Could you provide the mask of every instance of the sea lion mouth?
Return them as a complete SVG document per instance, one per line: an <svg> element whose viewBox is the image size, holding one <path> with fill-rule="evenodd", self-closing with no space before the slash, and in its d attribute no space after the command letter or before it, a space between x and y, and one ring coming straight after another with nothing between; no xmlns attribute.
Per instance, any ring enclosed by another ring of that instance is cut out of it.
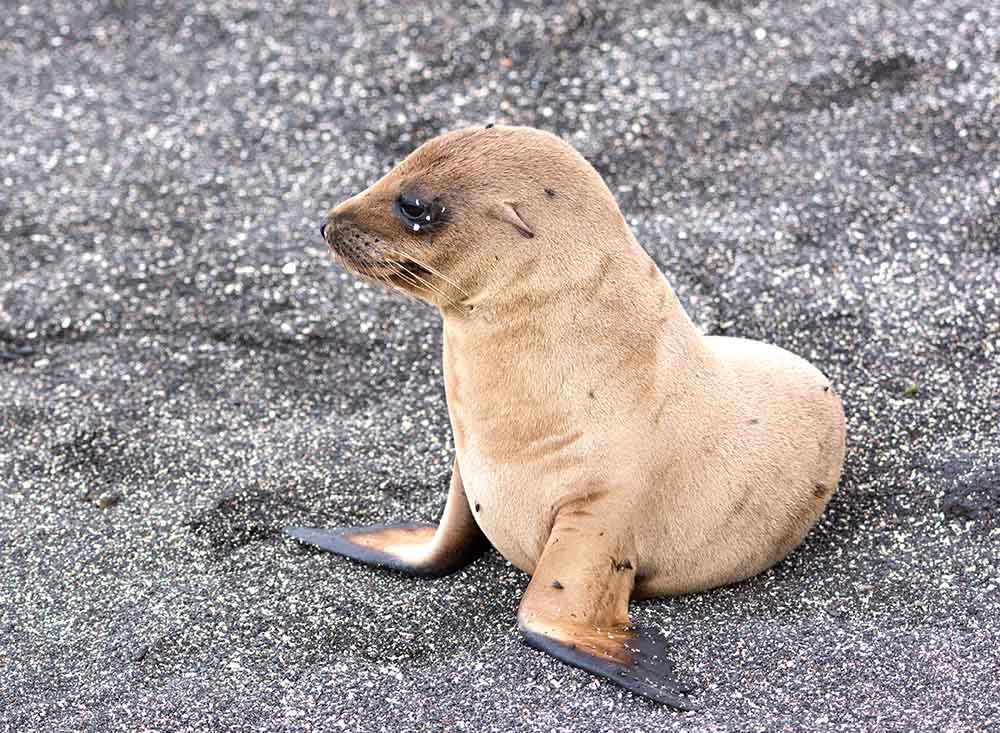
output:
<svg viewBox="0 0 1000 733"><path fill-rule="evenodd" d="M350 272L404 290L437 291L432 282L435 271L402 252L391 251L379 238L349 227L332 227L325 223L321 228L321 232L335 260Z"/></svg>

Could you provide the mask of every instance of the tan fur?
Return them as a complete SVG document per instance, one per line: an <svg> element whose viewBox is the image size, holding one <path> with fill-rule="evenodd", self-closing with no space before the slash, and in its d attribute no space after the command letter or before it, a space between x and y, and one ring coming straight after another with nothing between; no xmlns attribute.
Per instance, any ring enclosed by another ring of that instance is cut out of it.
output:
<svg viewBox="0 0 1000 733"><path fill-rule="evenodd" d="M495 547L515 565L544 579L531 584L520 615L525 628L568 628L580 622L590 629L627 624L627 598L699 591L750 577L787 556L821 514L838 482L844 454L844 421L841 404L826 378L806 361L777 347L738 338L704 337L695 329L663 275L635 239L601 177L575 150L551 134L525 128L500 127L457 131L427 142L368 190L339 205L331 214L326 237L348 269L388 282L439 307L444 321L444 378L462 483L476 522ZM439 198L451 220L431 231L409 232L391 207L402 191L417 190ZM424 266L414 278L392 273L404 261ZM631 568L625 577L608 569L627 555ZM557 576L564 589L553 593L550 579ZM555 526L564 550L554 550Z"/></svg>
<svg viewBox="0 0 1000 733"><path fill-rule="evenodd" d="M700 336L665 280L631 234L611 195L592 167L565 143L547 133L520 128L466 129L428 142L367 191L337 207L331 216L340 229L353 226L377 237L372 241L431 265L448 279L424 275L439 291L393 282L441 308L445 330L445 384L466 494L484 508L475 518L491 541L513 563L530 573L535 567L560 503L596 482L615 497L616 512L602 521L628 526L636 539L642 595L691 592L749 577L779 560L797 545L823 509L838 481L845 446L841 405L826 379L805 361L779 348L745 340ZM389 211L401 188L413 183L441 195L454 219L430 238L408 232ZM502 215L512 204L535 235L528 239Z"/></svg>

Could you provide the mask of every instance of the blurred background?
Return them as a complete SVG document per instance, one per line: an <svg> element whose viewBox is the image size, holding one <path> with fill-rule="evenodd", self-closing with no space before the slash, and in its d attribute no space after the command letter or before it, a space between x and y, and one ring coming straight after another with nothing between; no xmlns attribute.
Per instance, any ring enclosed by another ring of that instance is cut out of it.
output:
<svg viewBox="0 0 1000 733"><path fill-rule="evenodd" d="M1000 6L988 0L584 2L49 2L4 2L0 16L0 590L0 726L20 731L155 729L356 730L988 730L998 724L1000 454L997 416L1000 403ZM422 583L303 550L279 536L288 522L336 525L436 517L442 508L452 452L440 374L439 318L431 308L359 282L332 266L317 230L328 207L366 187L421 142L447 129L491 122L539 126L564 136L601 171L632 226L703 330L773 341L814 361L845 396L850 440L845 478L826 515L798 552L758 579L700 596L641 604L636 620L659 627L674 647L680 676L694 681L707 710L692 720L658 709L521 647L514 629L515 605L528 579L493 553L454 577Z"/></svg>

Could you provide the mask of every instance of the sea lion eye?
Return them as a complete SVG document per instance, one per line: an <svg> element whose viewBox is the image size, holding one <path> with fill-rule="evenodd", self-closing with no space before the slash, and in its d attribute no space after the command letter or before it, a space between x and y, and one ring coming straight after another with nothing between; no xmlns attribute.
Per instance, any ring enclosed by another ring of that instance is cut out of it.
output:
<svg viewBox="0 0 1000 733"><path fill-rule="evenodd" d="M420 198L414 195L402 194L397 201L397 208L404 222L414 231L420 231L421 227L430 225L435 220L433 201Z"/></svg>

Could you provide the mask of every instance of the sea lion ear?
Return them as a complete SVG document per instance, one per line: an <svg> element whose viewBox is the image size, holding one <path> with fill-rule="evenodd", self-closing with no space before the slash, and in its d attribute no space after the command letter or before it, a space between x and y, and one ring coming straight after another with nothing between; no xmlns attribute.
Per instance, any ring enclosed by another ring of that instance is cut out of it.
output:
<svg viewBox="0 0 1000 733"><path fill-rule="evenodd" d="M501 220L513 225L524 237L529 238L534 237L534 233L530 227L521 217L512 203L505 202L494 211L494 215Z"/></svg>

